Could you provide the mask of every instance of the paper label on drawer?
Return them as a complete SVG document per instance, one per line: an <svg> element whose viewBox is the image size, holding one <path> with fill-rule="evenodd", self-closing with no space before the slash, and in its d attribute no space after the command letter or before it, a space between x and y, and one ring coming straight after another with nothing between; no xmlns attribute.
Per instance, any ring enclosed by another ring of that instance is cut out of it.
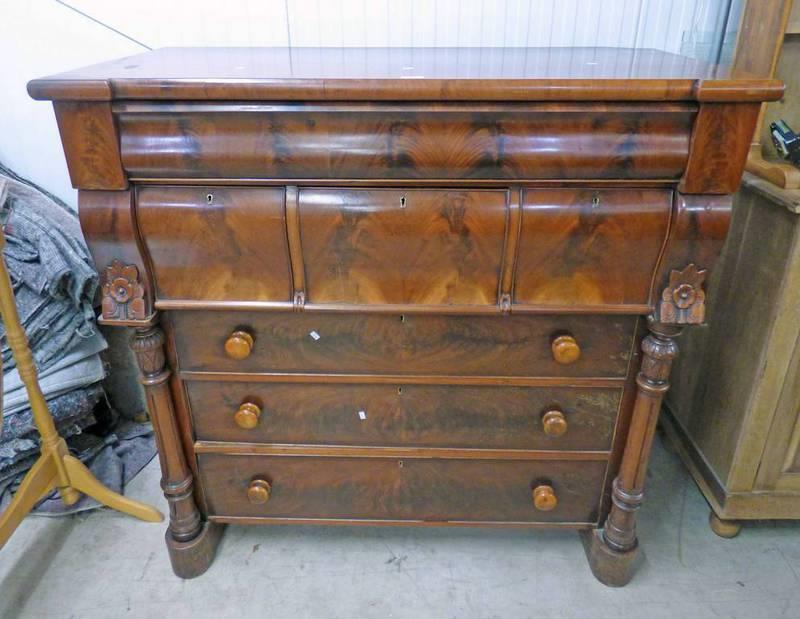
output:
<svg viewBox="0 0 800 619"><path fill-rule="evenodd" d="M363 410L358 411L359 420L366 420L367 416L365 411Z"/></svg>
<svg viewBox="0 0 800 619"><path fill-rule="evenodd" d="M321 336L317 331L313 330L309 333L309 335L312 339L316 341L320 339L322 337Z"/></svg>

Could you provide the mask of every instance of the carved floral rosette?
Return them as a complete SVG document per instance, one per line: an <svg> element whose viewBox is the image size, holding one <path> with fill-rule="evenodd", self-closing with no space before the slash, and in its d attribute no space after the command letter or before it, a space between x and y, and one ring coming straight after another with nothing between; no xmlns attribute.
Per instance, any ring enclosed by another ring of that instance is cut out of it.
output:
<svg viewBox="0 0 800 619"><path fill-rule="evenodd" d="M117 320L142 320L146 318L146 311L144 295L144 288L139 279L138 268L134 264L125 265L118 260L114 260L111 265L105 269L102 290L102 315L104 319Z"/></svg>
<svg viewBox="0 0 800 619"><path fill-rule="evenodd" d="M707 271L698 269L695 264L689 264L683 271L673 270L670 273L668 286L664 289L659 307L658 319L662 324L699 324L703 322L705 317L705 294L703 287Z"/></svg>

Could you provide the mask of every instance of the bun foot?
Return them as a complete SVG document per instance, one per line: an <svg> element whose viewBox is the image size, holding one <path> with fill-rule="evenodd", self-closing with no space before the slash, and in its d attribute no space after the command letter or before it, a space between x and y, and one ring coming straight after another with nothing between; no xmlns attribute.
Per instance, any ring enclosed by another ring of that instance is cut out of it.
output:
<svg viewBox="0 0 800 619"><path fill-rule="evenodd" d="M603 538L600 530L593 529L579 531L590 568L594 576L604 585L612 587L621 587L629 583L643 559L643 555L639 550L638 545L630 550L621 552L614 550L607 545Z"/></svg>
<svg viewBox="0 0 800 619"><path fill-rule="evenodd" d="M176 541L168 529L166 533L166 542L173 571L179 577L185 579L192 579L205 573L213 561L218 543L225 526L205 521L199 534L192 540L186 542Z"/></svg>
<svg viewBox="0 0 800 619"><path fill-rule="evenodd" d="M712 510L709 515L709 525L712 531L718 536L724 538L734 538L741 532L742 526L741 522L733 520L727 520L719 518Z"/></svg>

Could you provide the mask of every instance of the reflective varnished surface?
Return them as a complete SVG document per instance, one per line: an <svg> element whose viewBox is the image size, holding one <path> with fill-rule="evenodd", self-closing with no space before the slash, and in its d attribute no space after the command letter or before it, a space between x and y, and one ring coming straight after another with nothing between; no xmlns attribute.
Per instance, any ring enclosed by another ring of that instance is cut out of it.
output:
<svg viewBox="0 0 800 619"><path fill-rule="evenodd" d="M167 48L106 63L32 82L28 89L32 96L43 99L86 98L94 100L127 99L210 99L401 100L650 100L727 99L732 96L758 99L780 90L779 82L760 80L730 82L729 70L689 58L655 50L608 48L552 48Z"/></svg>
<svg viewBox="0 0 800 619"><path fill-rule="evenodd" d="M124 103L114 107L122 137L120 147L123 165L132 177L148 179L177 178L376 179L587 179L679 179L686 165L691 129L698 107L692 103L597 104L593 103L485 104L322 104L316 105Z"/></svg>

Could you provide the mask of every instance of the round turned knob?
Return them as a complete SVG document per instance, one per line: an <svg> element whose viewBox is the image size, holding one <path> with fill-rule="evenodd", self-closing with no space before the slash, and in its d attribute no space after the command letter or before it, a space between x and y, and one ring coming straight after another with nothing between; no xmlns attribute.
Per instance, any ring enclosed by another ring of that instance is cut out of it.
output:
<svg viewBox="0 0 800 619"><path fill-rule="evenodd" d="M248 430L255 428L258 424L261 413L261 409L256 404L249 402L243 402L234 415L234 421L240 428Z"/></svg>
<svg viewBox="0 0 800 619"><path fill-rule="evenodd" d="M251 353L254 342L252 335L245 331L237 330L232 333L227 339L225 343L225 353L231 358L239 360L247 358Z"/></svg>
<svg viewBox="0 0 800 619"><path fill-rule="evenodd" d="M271 494L271 485L267 480L255 478L251 481L247 490L247 497L250 503L258 505L267 503Z"/></svg>
<svg viewBox="0 0 800 619"><path fill-rule="evenodd" d="M553 340L551 347L554 360L560 364L567 365L576 362L580 357L581 352L578 343L572 335L560 335Z"/></svg>
<svg viewBox="0 0 800 619"><path fill-rule="evenodd" d="M535 487L532 492L534 507L540 511L550 511L556 508L558 501L552 486L544 484Z"/></svg>
<svg viewBox="0 0 800 619"><path fill-rule="evenodd" d="M547 436L554 437L559 437L565 434L568 428L568 424L565 416L563 412L559 410L548 410L542 417L542 423L544 432Z"/></svg>

